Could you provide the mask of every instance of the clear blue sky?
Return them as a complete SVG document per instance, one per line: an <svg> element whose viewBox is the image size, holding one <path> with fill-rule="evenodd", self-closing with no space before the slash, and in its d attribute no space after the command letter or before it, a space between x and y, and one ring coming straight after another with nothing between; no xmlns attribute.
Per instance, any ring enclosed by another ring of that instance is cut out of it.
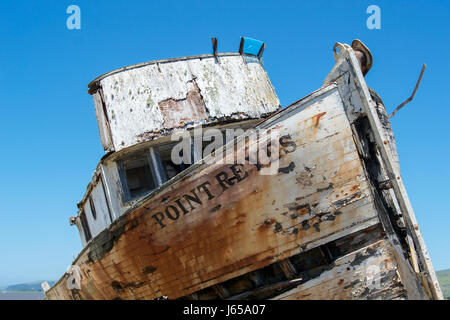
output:
<svg viewBox="0 0 450 320"><path fill-rule="evenodd" d="M118 67L156 59L210 53L212 36L219 37L219 52L234 52L238 50L240 36L248 36L265 41L267 46L264 56L265 66L283 106L287 105L319 88L333 64L332 47L336 41L351 43L352 39L359 38L367 44L374 56L374 64L366 79L369 85L379 93L390 111L410 95L423 63L428 66L416 98L392 119L397 140L403 177L436 270L450 268L450 217L449 170L450 148L449 61L450 43L449 35L450 1L308 1L176 1L2 1L0 5L0 107L1 164L0 169L0 286L39 279L57 279L63 274L81 248L77 229L69 226L68 218L76 213L76 204L81 198L96 165L103 153L99 138L92 99L87 93L87 84L97 76ZM67 30L66 25L66 9L71 3L81 7L81 30ZM381 30L369 30L366 26L366 9L372 3L381 7Z"/></svg>

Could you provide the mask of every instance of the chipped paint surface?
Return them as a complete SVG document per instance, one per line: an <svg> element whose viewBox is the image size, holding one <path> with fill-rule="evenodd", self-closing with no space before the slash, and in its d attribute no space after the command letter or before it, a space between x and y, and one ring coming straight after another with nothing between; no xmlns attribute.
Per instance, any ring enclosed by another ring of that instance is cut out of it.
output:
<svg viewBox="0 0 450 320"><path fill-rule="evenodd" d="M377 152L385 177L390 180L392 184L391 197L394 202L395 210L403 216L407 233L410 240L410 254L415 261L416 255L420 263L414 262L416 271L421 279L423 287L428 288L430 298L437 299L443 299L443 295L438 282L430 257L420 230L416 229L417 221L407 193L402 181L395 142L389 121L385 115L386 113L377 94L371 94L362 74L357 57L351 48L341 50L336 59L336 64L325 80L325 84L337 82L348 117L352 124L362 115L370 122L369 130L377 148Z"/></svg>
<svg viewBox="0 0 450 320"><path fill-rule="evenodd" d="M95 297L129 299L154 298L165 296L174 299L260 268L302 251L306 251L350 233L378 224L379 220L368 184L336 86L329 86L308 99L283 111L276 117L263 123L266 127L277 127L284 139L280 167L295 163L291 170L272 176L260 175L254 165L233 168L229 165L215 164L201 167L145 201L136 209L125 215L97 237L96 241L87 246L75 263L82 269L82 285L77 297L88 299ZM63 280L46 294L51 298L73 298L72 292L67 289ZM183 213L177 203L185 194L198 195L200 202L182 202L188 212ZM224 188L217 180L224 172L233 184ZM316 125L318 114L322 114L320 122ZM206 185L209 193L202 189Z"/></svg>
<svg viewBox="0 0 450 320"><path fill-rule="evenodd" d="M78 206L89 213L89 197L103 202L96 215L105 217L108 207L115 221L104 230L92 220L95 239L89 241L74 263L80 270L80 289L68 289L72 275L67 273L46 293L48 299L220 299L438 299L442 295L400 177L393 136L388 124L380 126L379 111L385 108L372 101L352 49L345 49L322 88L258 124L258 128L276 130L279 134L280 158L278 170L272 175L260 175L260 165L195 164L143 198L127 203L121 200L120 183L113 156L101 161L85 196ZM123 137L121 153L133 148L128 146L157 137L177 129L185 129L196 123L231 119L228 117L257 118L265 114L267 105L259 104L271 87L244 93L252 98L243 105L233 105L234 96L243 97L243 91L232 91L235 85L242 89L245 84L227 82L226 58L233 60L227 71L234 75L244 72L247 76L254 71L232 69L241 63L234 55L220 57L220 68L211 61L189 64L205 56L172 61L163 68L164 63L147 64L116 71L97 79L96 109L99 100L110 117L120 117L116 127L111 129L111 142ZM157 96L147 96L145 106L156 106L148 117L153 131L148 131L148 123L141 123L141 112L134 118L133 101L150 87L146 79L153 79L152 88L160 88ZM214 89L216 81L227 92L231 105ZM246 154L248 146L241 144L242 136L236 140L237 152ZM104 143L109 140L106 127L100 131ZM406 228L398 219L397 213L405 213ZM132 124L138 130L121 128L122 123ZM244 64L244 68L260 68L259 64ZM214 81L206 76L208 70L215 72ZM99 181L105 181L103 193L99 192L102 185ZM170 87L162 82L174 83Z"/></svg>
<svg viewBox="0 0 450 320"><path fill-rule="evenodd" d="M332 269L324 272L318 277L280 295L273 298L283 300L320 300L324 299L345 300L376 300L405 299L409 297L402 281L392 249L388 242L383 239L378 242L356 251L336 260Z"/></svg>
<svg viewBox="0 0 450 320"><path fill-rule="evenodd" d="M150 64L106 75L98 81L99 90L102 94L108 121L98 117L99 127L104 128L105 122L109 122L112 141L108 146L108 139L102 138L104 148L117 151L143 141L154 139L162 134L167 134L178 128L183 128L201 123L206 124L219 120L257 118L271 113L279 109L280 104L266 73L260 63L246 63L240 55L226 54L221 56L218 64L213 56L196 57ZM101 102L95 98L96 110L102 109ZM107 128L101 130L101 132L108 132Z"/></svg>

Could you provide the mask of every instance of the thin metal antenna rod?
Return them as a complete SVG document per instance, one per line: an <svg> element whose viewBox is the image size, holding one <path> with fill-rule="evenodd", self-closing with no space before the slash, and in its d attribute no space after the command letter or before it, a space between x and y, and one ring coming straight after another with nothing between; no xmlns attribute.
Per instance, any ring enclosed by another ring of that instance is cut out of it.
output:
<svg viewBox="0 0 450 320"><path fill-rule="evenodd" d="M423 66L420 75L413 92L411 96L403 102L393 111L389 117L390 118L391 118L405 105L411 101L412 101L419 86L423 75L426 68L426 64L423 64Z"/></svg>

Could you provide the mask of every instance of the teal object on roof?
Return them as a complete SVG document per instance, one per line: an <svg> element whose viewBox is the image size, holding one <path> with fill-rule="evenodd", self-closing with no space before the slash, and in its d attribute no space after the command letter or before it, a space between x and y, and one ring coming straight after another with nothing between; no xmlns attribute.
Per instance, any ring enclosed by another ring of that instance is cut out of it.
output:
<svg viewBox="0 0 450 320"><path fill-rule="evenodd" d="M259 53L261 49L264 44L263 42L255 39L244 37L242 37L243 45L240 53L248 54L257 56Z"/></svg>

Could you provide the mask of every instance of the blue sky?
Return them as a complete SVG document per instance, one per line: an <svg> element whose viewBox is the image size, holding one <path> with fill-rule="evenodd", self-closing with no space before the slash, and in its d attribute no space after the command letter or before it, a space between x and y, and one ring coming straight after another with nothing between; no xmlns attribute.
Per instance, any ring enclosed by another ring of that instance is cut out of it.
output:
<svg viewBox="0 0 450 320"><path fill-rule="evenodd" d="M350 43L355 37L364 41L374 54L374 64L366 79L369 85L380 94L389 112L410 95L423 63L427 62L427 68L420 88L413 102L400 111L392 120L397 140L403 178L436 270L450 268L450 232L449 171L450 147L449 130L450 106L448 100L450 67L448 58L450 50L449 31L450 1L284 1L106 1L2 1L0 5L0 111L1 162L0 169L0 285L43 279L56 279L61 276L81 249L77 229L69 226L68 218L76 213L76 204L81 198L96 165L103 153L99 138L92 99L87 93L87 84L97 76L118 67L151 60L211 52L211 36L219 37L219 52L237 52L241 35L266 41L267 46L264 56L265 67L284 107L319 88L333 64L332 47L336 41ZM66 25L66 7L76 3L81 9L81 30L67 30ZM369 30L366 26L366 7L376 3L381 9L381 30Z"/></svg>

